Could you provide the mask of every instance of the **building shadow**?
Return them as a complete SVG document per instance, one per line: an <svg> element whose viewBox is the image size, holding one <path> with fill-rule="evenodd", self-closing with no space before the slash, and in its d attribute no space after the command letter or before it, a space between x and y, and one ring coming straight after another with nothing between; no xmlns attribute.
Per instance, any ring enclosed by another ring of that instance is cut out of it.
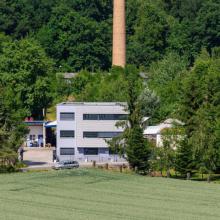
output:
<svg viewBox="0 0 220 220"><path fill-rule="evenodd" d="M22 162L28 166L38 166L45 165L48 163L44 162L40 162L34 161L25 160Z"/></svg>

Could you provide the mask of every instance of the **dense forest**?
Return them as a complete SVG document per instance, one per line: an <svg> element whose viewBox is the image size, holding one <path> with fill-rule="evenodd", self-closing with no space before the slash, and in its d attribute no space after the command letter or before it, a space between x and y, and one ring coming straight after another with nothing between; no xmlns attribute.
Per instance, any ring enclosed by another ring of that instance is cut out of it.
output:
<svg viewBox="0 0 220 220"><path fill-rule="evenodd" d="M0 0L0 138L1 144L0 148L15 149L20 145L20 139L27 129L19 123L27 116L32 116L36 119L42 118L43 108L53 112L53 107L56 103L67 100L90 101L127 101L127 89L128 85L122 69L111 66L112 34L112 0ZM185 152L195 156L199 161L199 167L205 167L209 170L216 170L220 163L220 69L220 0L127 0L126 10L127 14L127 63L138 69L137 81L141 84L140 98L145 105L144 115L151 116L150 124L160 122L169 117L176 117L185 123L185 133L188 143L183 146ZM73 79L64 80L63 73L79 73ZM182 147L178 152L183 154ZM179 165L183 162L179 160Z"/></svg>

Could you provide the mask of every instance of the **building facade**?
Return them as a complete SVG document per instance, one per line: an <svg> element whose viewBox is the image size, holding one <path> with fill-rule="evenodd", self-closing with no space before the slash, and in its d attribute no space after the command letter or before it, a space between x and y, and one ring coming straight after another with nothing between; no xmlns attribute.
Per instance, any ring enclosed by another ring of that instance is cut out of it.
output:
<svg viewBox="0 0 220 220"><path fill-rule="evenodd" d="M122 128L116 126L116 121L127 120L127 114L125 110L125 103L91 103L87 102L81 103L77 102L67 103L62 103L57 105L57 159L61 161L64 160L77 160L81 162L88 162L96 160L97 162L114 161L124 160L115 155L112 155L106 142L106 141L114 137L119 135L123 132Z"/></svg>
<svg viewBox="0 0 220 220"><path fill-rule="evenodd" d="M43 121L36 121L31 119L29 120L25 120L25 122L24 122L27 126L29 131L27 135L26 134L26 139L25 144L24 142L25 147L43 147L45 142L45 128L44 126L45 122Z"/></svg>

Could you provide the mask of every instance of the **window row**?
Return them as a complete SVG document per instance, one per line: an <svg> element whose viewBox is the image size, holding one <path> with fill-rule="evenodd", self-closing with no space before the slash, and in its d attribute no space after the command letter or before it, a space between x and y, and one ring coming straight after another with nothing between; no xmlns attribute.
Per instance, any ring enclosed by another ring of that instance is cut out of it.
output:
<svg viewBox="0 0 220 220"><path fill-rule="evenodd" d="M122 132L83 132L83 138L111 138L119 136Z"/></svg>
<svg viewBox="0 0 220 220"><path fill-rule="evenodd" d="M127 120L128 115L126 114L83 114L83 120Z"/></svg>
<svg viewBox="0 0 220 220"><path fill-rule="evenodd" d="M119 136L122 132L83 132L83 138L111 138ZM60 133L60 137L63 138L74 138L75 136L75 131L73 130L61 130Z"/></svg>
<svg viewBox="0 0 220 220"><path fill-rule="evenodd" d="M98 155L100 150L97 148L80 148L80 153L82 153L84 155ZM60 155L64 156L75 155L75 148L60 148Z"/></svg>
<svg viewBox="0 0 220 220"><path fill-rule="evenodd" d="M83 120L127 120L128 116L127 114L83 114ZM71 121L75 120L75 113L67 112L61 112L60 115L60 120L63 121Z"/></svg>

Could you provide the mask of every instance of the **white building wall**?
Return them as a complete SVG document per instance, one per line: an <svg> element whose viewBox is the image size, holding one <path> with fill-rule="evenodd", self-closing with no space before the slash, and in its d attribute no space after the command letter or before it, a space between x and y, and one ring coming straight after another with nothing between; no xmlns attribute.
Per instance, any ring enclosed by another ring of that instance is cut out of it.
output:
<svg viewBox="0 0 220 220"><path fill-rule="evenodd" d="M38 135L43 135L43 126L28 126L29 132L28 136L31 135L36 135L36 138L38 138Z"/></svg>
<svg viewBox="0 0 220 220"><path fill-rule="evenodd" d="M29 132L26 137L26 141L25 145L28 147L30 147L32 141L30 139L30 135L33 135L31 136L35 135L35 141L39 142L38 141L38 137L39 135L43 135L43 125L35 125L33 126L28 126ZM42 140L43 142L43 139Z"/></svg>
<svg viewBox="0 0 220 220"><path fill-rule="evenodd" d="M106 143L105 139L99 138L83 138L83 132L121 132L124 130L121 128L117 128L115 125L117 121L113 120L83 120L83 114L126 114L125 109L124 111L124 106L120 105L116 105L116 103L89 103L77 104L71 103L73 104L67 103L69 104L61 104L57 105L57 154L60 155L60 148L75 148L75 158L83 158L84 156L80 151L79 153L78 148L103 148L99 155L99 160L103 160L109 156L104 148L108 148L108 144ZM75 121L60 121L60 112L75 112ZM60 138L60 130L75 130L75 138ZM70 157L62 156L63 160Z"/></svg>

